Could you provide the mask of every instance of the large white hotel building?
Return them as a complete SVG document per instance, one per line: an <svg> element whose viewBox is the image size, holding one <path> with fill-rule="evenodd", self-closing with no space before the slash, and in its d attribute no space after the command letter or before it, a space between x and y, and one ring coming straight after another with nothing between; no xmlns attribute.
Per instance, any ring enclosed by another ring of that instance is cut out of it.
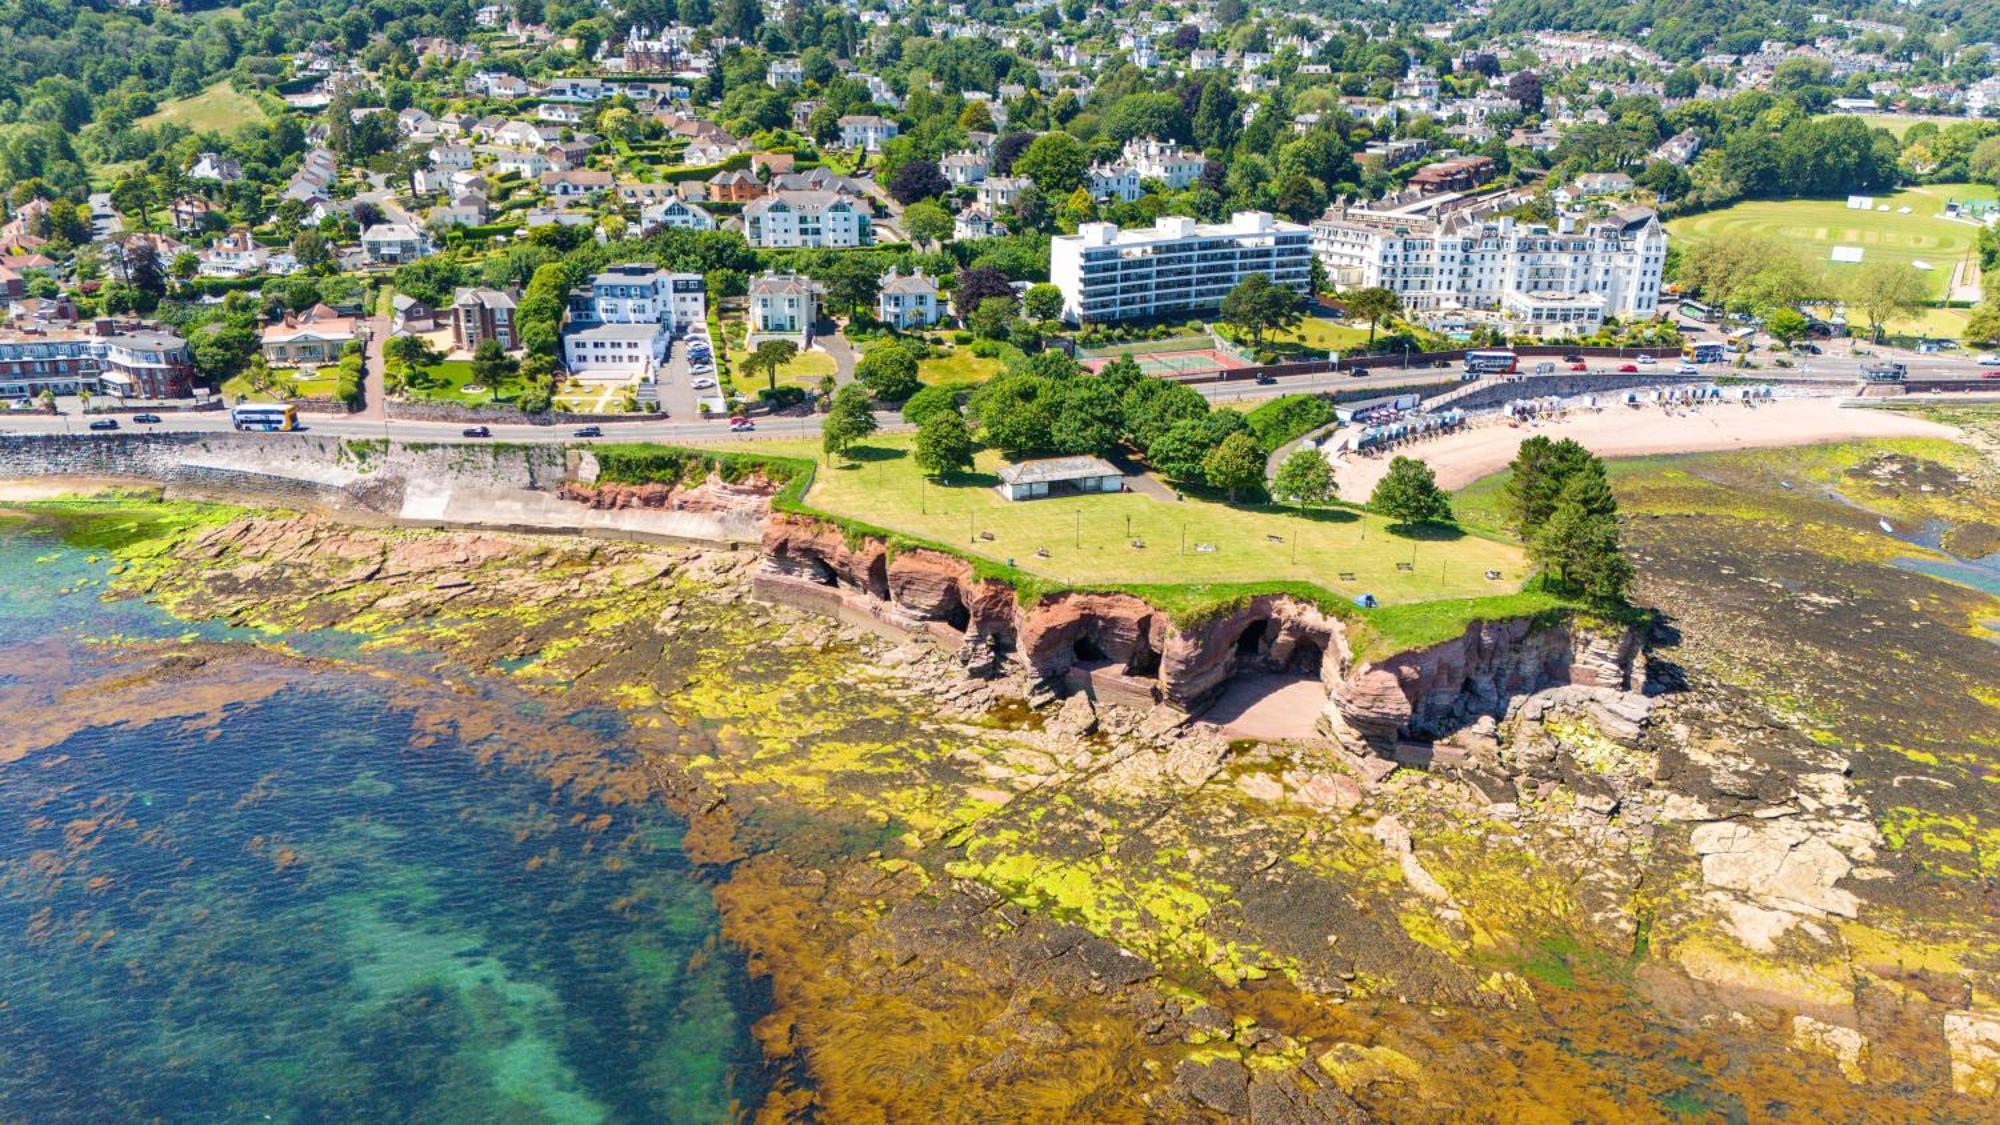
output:
<svg viewBox="0 0 2000 1125"><path fill-rule="evenodd" d="M1460 213L1439 218L1337 205L1311 225L1312 246L1338 290L1380 287L1395 291L1409 315L1444 331L1482 322L1497 325L1509 334L1554 337L1592 334L1607 317L1644 320L1657 312L1668 237L1653 210L1635 207L1593 220L1558 219L1554 226L1519 222L1510 217L1476 218Z"/></svg>
<svg viewBox="0 0 2000 1125"><path fill-rule="evenodd" d="M1306 293L1310 285L1311 236L1309 228L1259 212L1238 212L1225 224L1202 224L1185 217L1161 217L1151 229L1126 231L1111 223L1084 223L1075 235L1053 237L1051 244L1051 280L1064 294L1063 318L1072 323L1098 323L1171 316L1216 308L1236 284L1252 273L1264 273L1270 280Z"/></svg>

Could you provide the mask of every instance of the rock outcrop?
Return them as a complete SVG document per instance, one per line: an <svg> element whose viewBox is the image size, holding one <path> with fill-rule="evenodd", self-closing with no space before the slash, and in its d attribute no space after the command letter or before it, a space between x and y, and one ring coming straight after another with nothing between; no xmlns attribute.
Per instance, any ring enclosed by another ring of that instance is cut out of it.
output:
<svg viewBox="0 0 2000 1125"><path fill-rule="evenodd" d="M771 499L778 486L759 475L732 484L712 474L696 485L651 483L639 484L591 483L575 479L564 481L557 493L560 498L595 509L649 509L712 513L746 513L761 515L769 511Z"/></svg>

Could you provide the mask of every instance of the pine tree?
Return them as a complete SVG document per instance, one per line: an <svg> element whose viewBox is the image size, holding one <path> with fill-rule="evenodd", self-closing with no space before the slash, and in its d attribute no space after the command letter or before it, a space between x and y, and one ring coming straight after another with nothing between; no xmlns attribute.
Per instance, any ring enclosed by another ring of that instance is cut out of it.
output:
<svg viewBox="0 0 2000 1125"><path fill-rule="evenodd" d="M1607 602L1623 601L1633 576L1633 568L1622 552L1614 500L1601 473L1583 473L1571 477L1550 514L1529 542L1529 555L1543 568L1550 583L1558 589Z"/></svg>

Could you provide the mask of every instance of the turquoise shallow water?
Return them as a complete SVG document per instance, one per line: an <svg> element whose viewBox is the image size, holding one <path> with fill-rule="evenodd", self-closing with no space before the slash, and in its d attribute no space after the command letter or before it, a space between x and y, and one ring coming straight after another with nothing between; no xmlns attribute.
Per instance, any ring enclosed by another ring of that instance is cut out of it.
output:
<svg viewBox="0 0 2000 1125"><path fill-rule="evenodd" d="M498 684L471 694L344 670L252 657L253 690L195 716L94 722L0 769L0 1119L26 1120L710 1121L756 1098L756 1051L746 1029L764 1005L719 939L713 902L680 848L683 825L656 801L626 801L551 782L533 766L572 747L617 762L617 717L550 715ZM142 603L101 603L88 583L104 565L49 538L0 529L0 686L31 684L97 636L180 636L188 630ZM343 649L341 638L296 638L303 648ZM535 732L533 754L504 743L524 729Z"/></svg>

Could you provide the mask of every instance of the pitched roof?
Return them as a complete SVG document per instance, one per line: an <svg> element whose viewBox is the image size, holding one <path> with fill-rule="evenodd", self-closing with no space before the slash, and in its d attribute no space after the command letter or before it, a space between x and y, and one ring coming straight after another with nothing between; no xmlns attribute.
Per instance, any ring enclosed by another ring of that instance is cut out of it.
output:
<svg viewBox="0 0 2000 1125"><path fill-rule="evenodd" d="M1113 464L1094 456L1072 456L1025 461L1003 468L997 474L1000 480L1011 485L1058 482L1095 477L1124 475Z"/></svg>

